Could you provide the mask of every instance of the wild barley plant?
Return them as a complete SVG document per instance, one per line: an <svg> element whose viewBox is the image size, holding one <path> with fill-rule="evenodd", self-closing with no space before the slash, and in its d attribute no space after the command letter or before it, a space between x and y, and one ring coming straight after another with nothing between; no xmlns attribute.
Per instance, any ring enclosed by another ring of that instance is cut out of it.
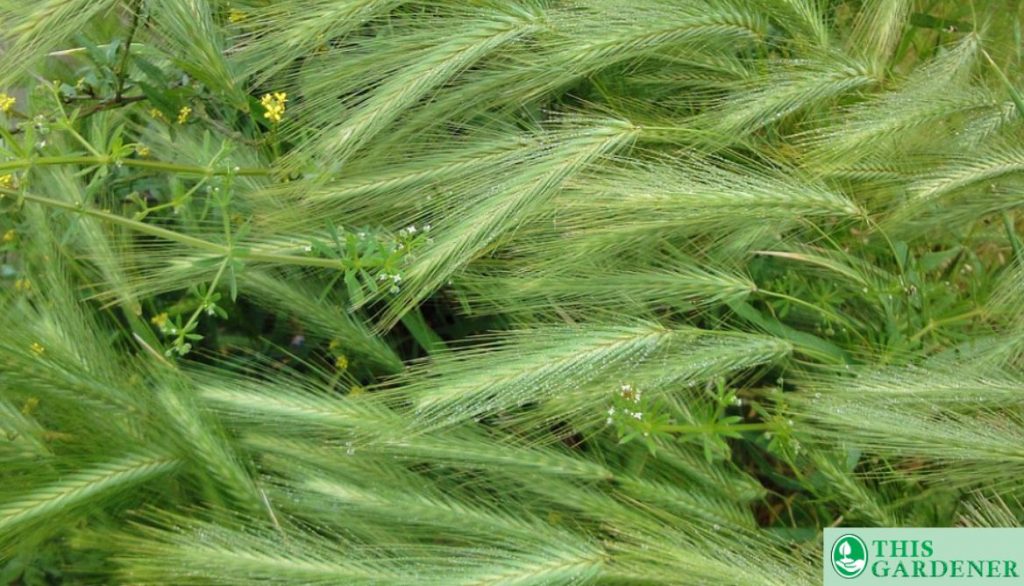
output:
<svg viewBox="0 0 1024 586"><path fill-rule="evenodd" d="M1020 523L1024 449L1024 295L1021 5L1009 0L630 0L232 0L4 0L0 2L0 200L3 255L0 324L0 582L172 584L812 584L818 582L821 528L838 525L1014 525Z"/></svg>

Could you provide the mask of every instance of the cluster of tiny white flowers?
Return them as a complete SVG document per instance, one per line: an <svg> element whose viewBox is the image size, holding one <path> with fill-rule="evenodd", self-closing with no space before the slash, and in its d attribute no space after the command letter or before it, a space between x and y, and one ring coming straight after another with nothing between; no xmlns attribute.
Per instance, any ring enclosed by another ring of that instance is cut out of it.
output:
<svg viewBox="0 0 1024 586"><path fill-rule="evenodd" d="M626 383L621 385L620 390L621 395L627 398L631 395L634 403L640 403L642 396L642 392L640 389L636 389L630 384Z"/></svg>
<svg viewBox="0 0 1024 586"><path fill-rule="evenodd" d="M409 241L417 238L417 234L421 232L424 234L430 233L431 228L430 224L426 224L419 228L413 223L408 226L398 230L398 240L391 245L391 251L402 251L407 249ZM428 236L426 240L428 243L434 240Z"/></svg>
<svg viewBox="0 0 1024 586"><path fill-rule="evenodd" d="M401 275L397 274L391 274L383 272L378 275L378 280L383 282L390 281L391 285L389 291L393 294L398 293L400 290L399 284L402 280Z"/></svg>
<svg viewBox="0 0 1024 586"><path fill-rule="evenodd" d="M625 383L620 386L619 392L623 398L627 398L634 404L639 405L642 398L642 393L639 389L635 389L631 384ZM633 418L639 421L643 419L643 413L639 408L635 411L628 409L623 409L624 416ZM606 424L609 425L613 423L613 418L616 413L616 408L613 406L608 409L608 416L606 419Z"/></svg>
<svg viewBox="0 0 1024 586"><path fill-rule="evenodd" d="M404 236L413 236L421 231L416 225L412 224L408 226L399 230L399 235ZM426 233L431 230L431 224L425 224L422 228L422 232Z"/></svg>

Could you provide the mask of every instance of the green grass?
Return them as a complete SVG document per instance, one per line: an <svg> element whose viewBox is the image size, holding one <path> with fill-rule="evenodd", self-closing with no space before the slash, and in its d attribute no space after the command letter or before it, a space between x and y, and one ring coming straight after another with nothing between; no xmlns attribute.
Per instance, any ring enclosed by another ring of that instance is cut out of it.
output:
<svg viewBox="0 0 1024 586"><path fill-rule="evenodd" d="M834 526L1014 526L1024 520L1019 479L1024 472L1024 215L1024 111L1020 4L1009 0L690 0L486 0L0 1L0 236L0 583L253 584L817 584L823 528ZM288 94L281 119L264 109L261 97Z"/></svg>

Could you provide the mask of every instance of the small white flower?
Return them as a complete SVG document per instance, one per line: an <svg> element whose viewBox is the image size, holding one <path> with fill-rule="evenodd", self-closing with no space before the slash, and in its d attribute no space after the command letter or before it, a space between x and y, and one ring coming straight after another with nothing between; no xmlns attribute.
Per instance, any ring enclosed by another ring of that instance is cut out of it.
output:
<svg viewBox="0 0 1024 586"><path fill-rule="evenodd" d="M407 233L411 235L416 233L417 231L417 227L416 229L415 225L410 225L405 229Z"/></svg>
<svg viewBox="0 0 1024 586"><path fill-rule="evenodd" d="M633 412L632 415L635 419L640 420L642 419L642 412Z"/></svg>
<svg viewBox="0 0 1024 586"><path fill-rule="evenodd" d="M614 415L616 411L614 406L613 406L608 409L608 415L610 416Z"/></svg>

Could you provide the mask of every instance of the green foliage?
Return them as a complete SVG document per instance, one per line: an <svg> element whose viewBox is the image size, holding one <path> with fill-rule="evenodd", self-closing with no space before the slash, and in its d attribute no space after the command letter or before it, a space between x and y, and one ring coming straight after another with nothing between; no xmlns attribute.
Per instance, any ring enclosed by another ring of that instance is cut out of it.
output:
<svg viewBox="0 0 1024 586"><path fill-rule="evenodd" d="M0 583L365 584L816 584L821 531L832 525L1019 525L1024 460L1024 289L1022 8L1016 1L888 0L487 0L120 0L0 1L0 332Z"/></svg>

